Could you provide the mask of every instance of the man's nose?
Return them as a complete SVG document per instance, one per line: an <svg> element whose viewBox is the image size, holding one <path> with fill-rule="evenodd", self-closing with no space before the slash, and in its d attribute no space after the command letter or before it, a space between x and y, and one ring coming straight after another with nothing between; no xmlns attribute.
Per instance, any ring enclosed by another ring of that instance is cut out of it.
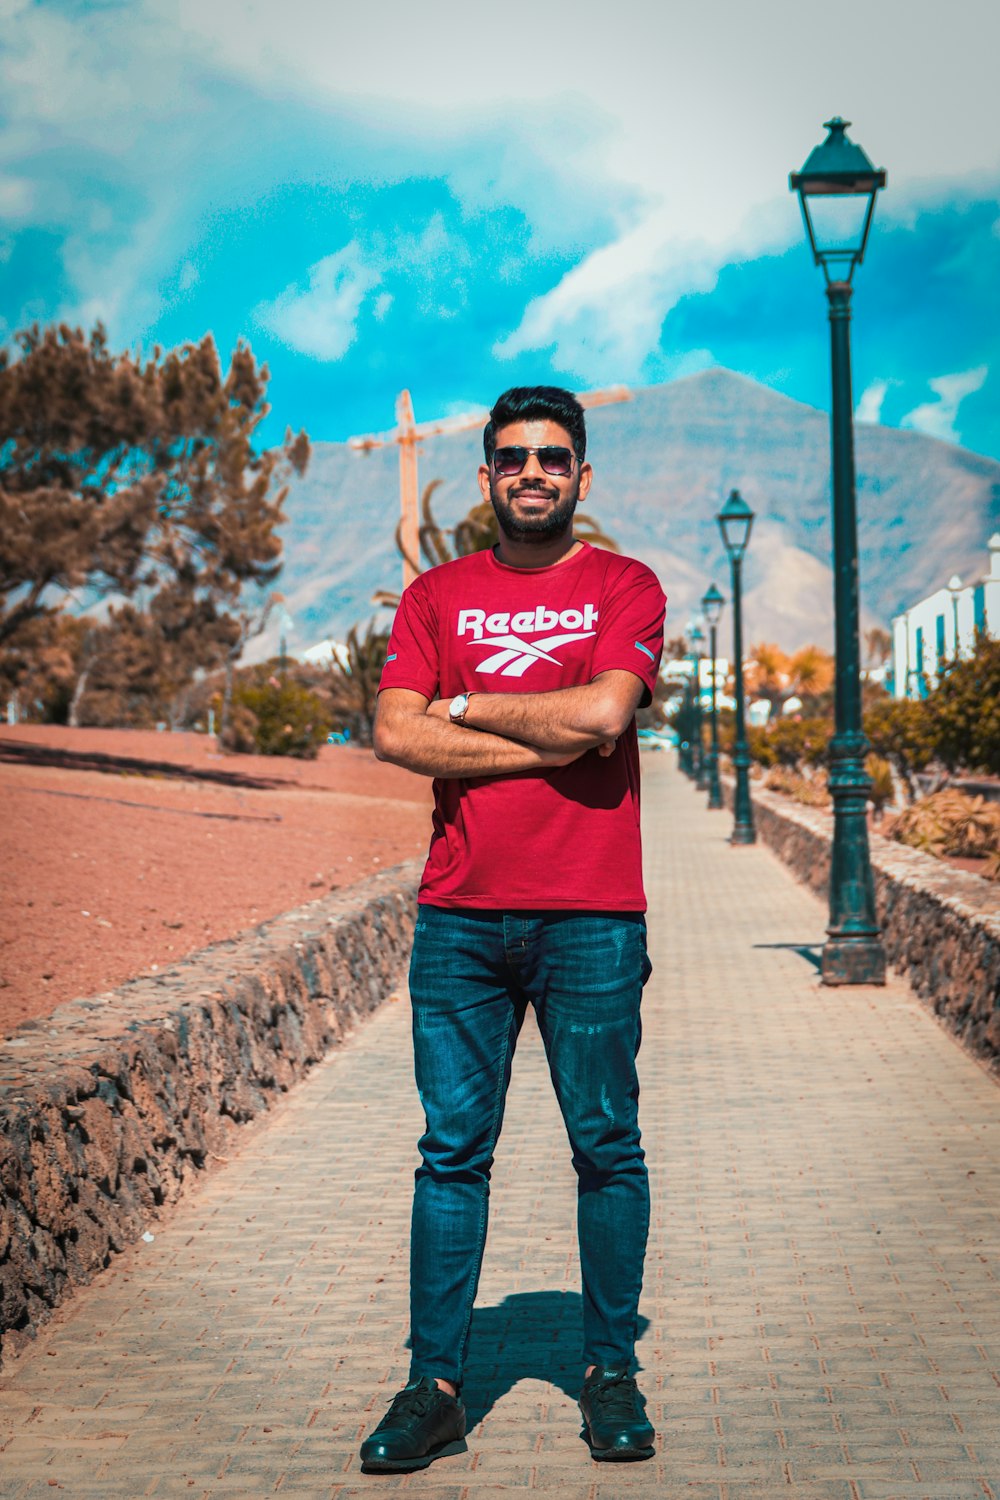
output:
<svg viewBox="0 0 1000 1500"><path fill-rule="evenodd" d="M548 477L542 467L537 453L529 453L524 467L521 473L522 480L527 477L534 478L540 478L544 480Z"/></svg>

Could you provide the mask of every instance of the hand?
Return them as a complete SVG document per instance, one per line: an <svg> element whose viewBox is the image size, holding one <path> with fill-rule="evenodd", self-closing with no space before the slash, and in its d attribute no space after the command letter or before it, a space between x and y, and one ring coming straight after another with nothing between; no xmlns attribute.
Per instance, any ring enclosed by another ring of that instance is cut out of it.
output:
<svg viewBox="0 0 1000 1500"><path fill-rule="evenodd" d="M437 718L450 723L450 708L451 698L447 699L438 699L429 703L425 713L429 716Z"/></svg>

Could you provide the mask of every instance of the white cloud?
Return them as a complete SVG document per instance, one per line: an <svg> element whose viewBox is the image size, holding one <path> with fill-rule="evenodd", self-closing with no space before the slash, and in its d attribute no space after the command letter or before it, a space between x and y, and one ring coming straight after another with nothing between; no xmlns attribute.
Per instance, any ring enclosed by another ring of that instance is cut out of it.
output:
<svg viewBox="0 0 1000 1500"><path fill-rule="evenodd" d="M134 326L155 313L155 288L187 255L192 221L206 201L253 201L271 186L254 173L271 145L300 130L303 181L446 178L467 210L509 205L525 214L534 246L569 248L580 263L527 309L499 352L556 347L559 365L589 378L633 377L656 346L662 319L681 295L710 288L721 265L802 237L786 178L819 139L826 112L840 109L857 122L852 133L890 173L887 212L903 214L913 183L995 168L998 159L993 100L1000 8L988 0L952 0L946 29L914 26L911 0L841 0L833 31L823 10L792 0L651 5L648 0L576 0L570 26L563 6L507 0L506 33L525 38L526 62L509 68L493 16L451 0L427 0L418 11L398 0L370 0L365 6L319 5L316 0L162 0L70 7L0 0L7 47L0 63L0 163L32 161L36 222L67 226L79 301L109 297ZM344 348L358 285L348 276L323 288L288 289L269 308L299 347ZM134 280L109 292L111 264L85 206L90 171L100 159L134 199L127 224L117 202L106 208L147 258L121 253ZM311 297L330 319L326 332L293 310ZM57 163L70 148L87 162L78 186ZM615 225L605 246L593 250L597 208ZM331 163L330 133L351 139L343 162ZM414 251L438 259L433 232ZM789 66L788 37L809 67ZM462 316L458 295L440 315Z"/></svg>
<svg viewBox="0 0 1000 1500"><path fill-rule="evenodd" d="M31 184L25 177L0 174L0 219L8 221L25 221L30 217L34 204L34 195Z"/></svg>
<svg viewBox="0 0 1000 1500"><path fill-rule="evenodd" d="M879 422L885 397L892 382L885 379L872 381L863 392L856 406L855 413L855 420L859 422L875 424Z"/></svg>
<svg viewBox="0 0 1000 1500"><path fill-rule="evenodd" d="M821 121L838 109L857 122L852 134L890 171L891 204L906 205L906 185L963 172L994 170L998 161L992 102L1000 9L986 0L953 0L948 28L933 35L913 25L911 0L842 0L832 32L824 12L792 0L764 0L752 7L716 0L701 6L651 5L648 0L578 0L569 26L562 6L507 0L507 34L527 37L531 66L495 66L504 49L492 17L450 0L428 0L418 13L394 0L373 0L365 6L317 6L314 0L286 0L279 8L259 0L180 0L181 31L215 65L273 96L307 99L318 109L345 109L433 155L436 141L450 146L437 157L462 201L480 208L508 202L526 213L538 244L559 243L559 231L574 233L571 191L590 205L604 203L620 222L608 245L595 251L591 237L576 243L581 263L531 306L498 351L507 354L555 346L561 367L580 372L631 374L654 351L662 319L680 295L710 287L726 260L793 243L803 234L786 179L822 137ZM464 135L483 140L474 171L450 149ZM788 37L810 66L798 69L788 63Z"/></svg>
<svg viewBox="0 0 1000 1500"><path fill-rule="evenodd" d="M764 0L752 7L728 3L650 5L649 0L576 0L571 26L561 5L509 0L504 13L506 34L530 39L531 65L497 66L508 55L491 14L471 12L460 0L426 0L418 12L396 0L372 0L364 6L318 6L315 0L211 0L146 0L147 11L179 13L179 30L223 67L273 93L308 92L317 100L352 99L379 113L417 109L447 129L459 114L502 114L545 129L553 99L575 97L580 116L596 113L607 124L590 169L635 183L663 200L676 191L679 208L699 203L703 215L720 217L786 189L787 172L799 166L819 136L820 123L836 106L853 115L863 139L889 165L894 181L992 166L997 159L992 100L1000 12L990 0L952 0L947 29L913 26L912 0L841 0L833 30L824 11L790 0ZM574 151L566 136L548 143L554 158ZM809 67L789 66L788 37ZM686 227L697 238L711 226L695 221Z"/></svg>
<svg viewBox="0 0 1000 1500"><path fill-rule="evenodd" d="M900 426L914 429L936 438L955 443L961 439L956 424L959 407L964 399L982 388L989 373L988 366L982 365L967 371L940 376L929 381L929 386L939 399L918 406L902 418Z"/></svg>
<svg viewBox="0 0 1000 1500"><path fill-rule="evenodd" d="M708 290L715 282L715 266L693 247L670 244L668 226L656 215L611 244L589 254L548 293L530 302L518 327L496 345L494 352L501 358L553 346L556 366L583 380L635 379L647 355L658 345L663 316L680 294L693 288Z"/></svg>
<svg viewBox="0 0 1000 1500"><path fill-rule="evenodd" d="M557 366L583 381L638 380L650 355L658 352L663 319L682 296L713 290L720 267L728 261L747 259L781 242L780 219L768 214L750 215L740 234L723 245L687 240L678 235L672 213L662 210L647 215L634 229L586 256L550 291L529 304L518 327L493 349L500 358L553 347Z"/></svg>
<svg viewBox="0 0 1000 1500"><path fill-rule="evenodd" d="M323 258L309 269L307 286L291 285L271 302L259 304L254 313L255 320L290 348L319 360L332 361L340 359L354 342L357 332L357 319L367 293L380 283L379 273L363 262L357 241L352 241L337 252Z"/></svg>

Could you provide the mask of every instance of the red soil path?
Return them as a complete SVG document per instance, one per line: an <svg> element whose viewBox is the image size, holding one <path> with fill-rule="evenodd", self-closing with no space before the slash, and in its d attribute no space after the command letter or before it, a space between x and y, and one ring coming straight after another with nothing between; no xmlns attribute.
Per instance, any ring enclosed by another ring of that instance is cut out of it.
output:
<svg viewBox="0 0 1000 1500"><path fill-rule="evenodd" d="M71 729L48 726L4 726L0 739L0 1036L30 1018L46 1017L61 1002L116 986L128 978L168 966L178 958L426 850L430 829L430 782L385 764L358 747L324 747L317 761L218 754L207 735Z"/></svg>

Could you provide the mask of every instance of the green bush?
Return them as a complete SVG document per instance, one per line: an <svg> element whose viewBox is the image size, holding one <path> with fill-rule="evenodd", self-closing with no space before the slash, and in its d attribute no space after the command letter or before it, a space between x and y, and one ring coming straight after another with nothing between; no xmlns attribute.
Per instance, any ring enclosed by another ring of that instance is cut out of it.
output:
<svg viewBox="0 0 1000 1500"><path fill-rule="evenodd" d="M259 668L252 678L239 680L234 689L230 748L268 755L286 755L314 760L331 729L331 721L320 697L291 676L282 679L274 675L263 678Z"/></svg>
<svg viewBox="0 0 1000 1500"><path fill-rule="evenodd" d="M864 730L874 755L889 763L906 787L908 797L911 802L917 797L916 774L925 769L936 756L936 731L934 711L929 700L888 699L872 706L864 715Z"/></svg>
<svg viewBox="0 0 1000 1500"><path fill-rule="evenodd" d="M780 765L792 769L816 765L823 761L832 732L832 724L824 718L804 718L782 717L764 726L750 726L747 731L751 757L766 768Z"/></svg>
<svg viewBox="0 0 1000 1500"><path fill-rule="evenodd" d="M935 750L939 758L950 771L959 769L996 775L1000 773L1000 641L981 635L977 639L974 655L949 665L927 702L933 713Z"/></svg>
<svg viewBox="0 0 1000 1500"><path fill-rule="evenodd" d="M880 820L886 807L894 801L895 787L891 764L885 759L871 752L866 759L866 770L871 779L871 787L869 793L869 800L873 806L875 818Z"/></svg>

